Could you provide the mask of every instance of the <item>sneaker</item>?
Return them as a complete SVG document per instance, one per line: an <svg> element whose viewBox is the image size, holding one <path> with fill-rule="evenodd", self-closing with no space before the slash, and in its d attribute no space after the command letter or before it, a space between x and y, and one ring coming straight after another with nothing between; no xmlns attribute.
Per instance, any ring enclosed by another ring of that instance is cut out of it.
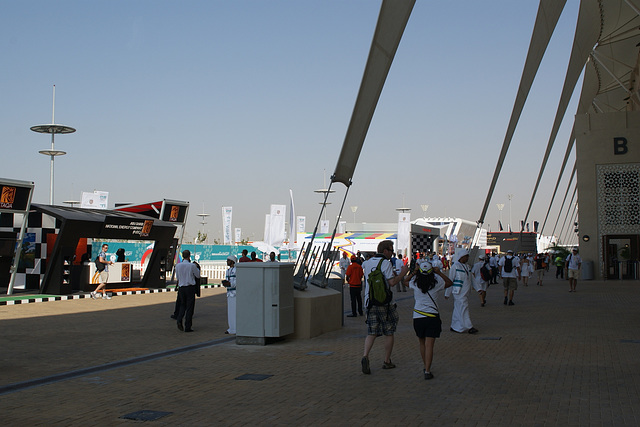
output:
<svg viewBox="0 0 640 427"><path fill-rule="evenodd" d="M93 299L97 299L97 295L96 292L90 292L90 297Z"/></svg>
<svg viewBox="0 0 640 427"><path fill-rule="evenodd" d="M508 301L508 299L506 296L504 299L504 305L507 305Z"/></svg>
<svg viewBox="0 0 640 427"><path fill-rule="evenodd" d="M509 306L511 306L515 305L511 299L508 303Z"/></svg>
<svg viewBox="0 0 640 427"><path fill-rule="evenodd" d="M362 371L365 374L370 374L371 372L370 368L369 363L368 357L364 357L361 359Z"/></svg>
<svg viewBox="0 0 640 427"><path fill-rule="evenodd" d="M433 379L434 377L432 373L427 371L423 369L424 379L426 380Z"/></svg>
<svg viewBox="0 0 640 427"><path fill-rule="evenodd" d="M106 292L103 294L103 298L106 299L111 299L111 296L107 293Z"/></svg>
<svg viewBox="0 0 640 427"><path fill-rule="evenodd" d="M468 332L470 334L474 334L478 333L478 330L475 328L473 327L469 329Z"/></svg>
<svg viewBox="0 0 640 427"><path fill-rule="evenodd" d="M390 361L388 362L384 362L382 368L383 369L392 369L396 367L397 366Z"/></svg>

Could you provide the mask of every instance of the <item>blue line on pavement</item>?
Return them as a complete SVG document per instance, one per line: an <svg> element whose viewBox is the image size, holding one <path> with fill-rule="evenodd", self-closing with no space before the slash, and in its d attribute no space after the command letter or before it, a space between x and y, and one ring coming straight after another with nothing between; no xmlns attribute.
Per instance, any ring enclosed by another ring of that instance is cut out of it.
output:
<svg viewBox="0 0 640 427"><path fill-rule="evenodd" d="M95 373L128 366L197 350L225 343L234 340L236 337L227 337L218 339L164 351L113 362L105 364L62 373L49 376L6 385L0 387L0 396L20 391L31 388L76 378Z"/></svg>

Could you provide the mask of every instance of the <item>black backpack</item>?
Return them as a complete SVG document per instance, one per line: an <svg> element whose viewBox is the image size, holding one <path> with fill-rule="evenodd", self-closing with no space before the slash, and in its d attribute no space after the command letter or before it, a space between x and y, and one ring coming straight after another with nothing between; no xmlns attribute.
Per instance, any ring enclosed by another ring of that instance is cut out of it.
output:
<svg viewBox="0 0 640 427"><path fill-rule="evenodd" d="M100 272L106 269L104 263L100 262L100 258L98 255L95 260L96 269Z"/></svg>
<svg viewBox="0 0 640 427"><path fill-rule="evenodd" d="M483 281L490 281L492 278L492 274L489 268L488 267L488 262L485 262L481 268L480 269L480 274Z"/></svg>
<svg viewBox="0 0 640 427"><path fill-rule="evenodd" d="M510 257L505 257L504 267L504 271L508 273L510 273L513 269L513 261L512 263L513 257L509 258Z"/></svg>

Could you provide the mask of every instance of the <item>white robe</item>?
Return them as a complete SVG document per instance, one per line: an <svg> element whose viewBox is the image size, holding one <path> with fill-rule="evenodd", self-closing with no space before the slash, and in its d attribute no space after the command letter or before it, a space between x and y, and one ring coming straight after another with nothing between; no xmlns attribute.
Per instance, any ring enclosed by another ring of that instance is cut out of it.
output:
<svg viewBox="0 0 640 427"><path fill-rule="evenodd" d="M480 270L484 264L484 261L478 261L473 267L471 271L473 276L473 286L475 290L479 292L482 291L486 291L488 286L488 282L483 280Z"/></svg>
<svg viewBox="0 0 640 427"><path fill-rule="evenodd" d="M226 275L226 279L231 283L231 286L227 288L227 295L228 317L228 323L229 327L226 331L230 334L236 334L236 266L228 268Z"/></svg>
<svg viewBox="0 0 640 427"><path fill-rule="evenodd" d="M450 269L449 277L453 282L453 286L446 289L445 296L448 297L453 293L454 301L454 307L452 315L451 328L457 332L465 332L473 327L470 317L469 310L468 295L472 286L472 281L469 266L456 261Z"/></svg>

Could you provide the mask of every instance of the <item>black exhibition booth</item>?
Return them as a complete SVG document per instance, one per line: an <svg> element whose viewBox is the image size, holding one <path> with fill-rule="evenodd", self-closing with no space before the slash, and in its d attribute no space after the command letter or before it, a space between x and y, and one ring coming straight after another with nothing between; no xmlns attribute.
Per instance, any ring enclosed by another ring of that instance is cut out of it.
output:
<svg viewBox="0 0 640 427"><path fill-rule="evenodd" d="M81 240L90 238L98 242L114 240L131 240L154 241L154 248L144 274L137 286L147 288L164 288L166 284L166 272L173 260L176 244L175 238L176 224L135 213L112 210L104 210L32 204L31 211L37 211L55 218L60 225L60 229L55 241L39 291L44 294L68 294L82 288L82 284L74 283L83 280L80 275L72 274L76 263L77 249Z"/></svg>

